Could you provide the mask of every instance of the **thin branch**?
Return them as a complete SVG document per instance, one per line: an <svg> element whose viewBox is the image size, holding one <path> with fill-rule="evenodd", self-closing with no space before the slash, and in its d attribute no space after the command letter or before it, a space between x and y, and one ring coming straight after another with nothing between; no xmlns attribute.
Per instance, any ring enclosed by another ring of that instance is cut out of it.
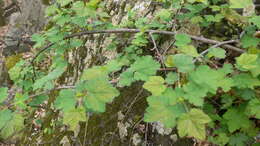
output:
<svg viewBox="0 0 260 146"><path fill-rule="evenodd" d="M40 95L47 94L54 90L70 89L74 89L76 87L72 85L73 86L62 86L58 87L48 90L43 91L29 96L29 98L33 98L38 96ZM176 71L176 68L161 68L159 69L157 70L159 71ZM119 78L115 79L112 80L108 82L111 84L114 84L118 82L119 80Z"/></svg>
<svg viewBox="0 0 260 146"><path fill-rule="evenodd" d="M159 53L158 48L155 40L152 33L149 33L150 36L152 40L154 47L152 50L156 49L157 53L160 54L160 51Z"/></svg>
<svg viewBox="0 0 260 146"><path fill-rule="evenodd" d="M177 68L171 67L167 68L161 68L157 71L177 71Z"/></svg>
<svg viewBox="0 0 260 146"><path fill-rule="evenodd" d="M139 98L140 97L144 90L142 89L144 88L140 89L136 96L135 96L133 101L132 101L130 105L127 105L128 108L125 114L125 116L127 116L131 110L133 105L134 105L138 97Z"/></svg>
<svg viewBox="0 0 260 146"><path fill-rule="evenodd" d="M199 57L203 57L207 52L208 54L208 52L210 49L225 45L232 43L239 42L236 40L231 40L227 41L219 42L219 43L212 46L200 53L198 57L196 57L193 61L193 63L197 61Z"/></svg>
<svg viewBox="0 0 260 146"><path fill-rule="evenodd" d="M73 89L76 87L74 86L61 86L59 87L58 87L48 90L43 91L29 96L29 98L33 98L40 95L47 94L52 91L55 90L69 89ZM114 83L117 83L119 79L114 79L108 82L112 84Z"/></svg>
<svg viewBox="0 0 260 146"><path fill-rule="evenodd" d="M65 40L68 39L75 37L87 35L94 34L115 33L137 33L142 31L138 29L132 29L122 28L120 29L103 30L99 30L85 31L76 33L69 35L64 38ZM218 44L222 43L222 42L206 38L197 36L189 35L193 40L195 40L210 44ZM153 30L146 30L145 33L161 34L168 35L175 35L178 33L171 31ZM228 49L236 51L242 53L246 52L245 51L239 48L235 47L231 45L226 44L222 46ZM40 54L46 50L50 47L54 45L54 43L50 43L37 53L35 57L33 58L32 63L39 55Z"/></svg>
<svg viewBox="0 0 260 146"><path fill-rule="evenodd" d="M60 87L54 88L49 90L43 91L33 95L29 96L29 98L33 98L40 95L46 94L54 90L68 89L73 89L76 87L74 86L62 86Z"/></svg>
<svg viewBox="0 0 260 146"><path fill-rule="evenodd" d="M163 58L158 48L155 40L153 36L153 33L150 32L149 34L152 40L154 47L152 50L156 50L156 52L161 63L164 64Z"/></svg>

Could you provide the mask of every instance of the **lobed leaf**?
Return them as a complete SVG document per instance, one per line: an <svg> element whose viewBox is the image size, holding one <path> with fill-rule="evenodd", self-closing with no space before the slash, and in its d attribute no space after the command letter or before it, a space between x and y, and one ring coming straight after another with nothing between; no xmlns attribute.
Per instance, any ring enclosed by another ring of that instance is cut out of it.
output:
<svg viewBox="0 0 260 146"><path fill-rule="evenodd" d="M187 113L182 115L178 120L177 126L178 132L181 137L185 136L189 136L194 137L198 139L203 140L206 138L206 132L205 128L206 124L210 122L211 120L208 115L207 115L202 111L198 109L193 108Z"/></svg>

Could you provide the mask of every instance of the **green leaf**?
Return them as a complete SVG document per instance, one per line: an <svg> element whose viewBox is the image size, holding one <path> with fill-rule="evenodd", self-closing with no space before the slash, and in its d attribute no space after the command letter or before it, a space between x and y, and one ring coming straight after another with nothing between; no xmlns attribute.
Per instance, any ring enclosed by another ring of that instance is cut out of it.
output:
<svg viewBox="0 0 260 146"><path fill-rule="evenodd" d="M219 144L224 145L228 143L229 141L229 137L224 133L220 133L217 138L216 140L218 143Z"/></svg>
<svg viewBox="0 0 260 146"><path fill-rule="evenodd" d="M100 3L101 0L90 0L87 4L86 2L86 6L90 8L96 9L97 8L99 3Z"/></svg>
<svg viewBox="0 0 260 146"><path fill-rule="evenodd" d="M210 59L212 57L221 58L222 59L226 57L225 53L226 55L226 51L224 49L218 48L211 48L208 53L207 55Z"/></svg>
<svg viewBox="0 0 260 146"><path fill-rule="evenodd" d="M76 105L75 95L75 91L71 89L66 89L68 90L61 90L58 97L57 98L54 103L54 107L63 111L66 111L74 109Z"/></svg>
<svg viewBox="0 0 260 146"><path fill-rule="evenodd" d="M188 0L188 2L192 3L196 2L200 2L206 4L207 5L208 4L208 0Z"/></svg>
<svg viewBox="0 0 260 146"><path fill-rule="evenodd" d="M249 137L242 133L237 133L235 134L230 137L229 144L232 146L243 146L248 145L246 143L248 142L249 138Z"/></svg>
<svg viewBox="0 0 260 146"><path fill-rule="evenodd" d="M252 77L253 76L247 73L242 73L237 75L236 75L231 79L233 79L235 84L237 88L249 88L254 89L254 87L259 86L260 86L260 80L256 78Z"/></svg>
<svg viewBox="0 0 260 146"><path fill-rule="evenodd" d="M115 60L110 60L106 65L100 66L95 66L91 68L84 70L84 71L81 77L81 80L89 80L99 78L108 78L108 74L111 72L113 72L121 69L122 66L127 64L128 62L127 60L121 59L113 59Z"/></svg>
<svg viewBox="0 0 260 146"><path fill-rule="evenodd" d="M46 95L41 95L34 97L30 103L29 102L29 106L36 106L41 104L48 99L48 96Z"/></svg>
<svg viewBox="0 0 260 146"><path fill-rule="evenodd" d="M215 137L209 137L209 141L215 144L223 146L227 144L229 142L229 138L227 134L225 133L220 133Z"/></svg>
<svg viewBox="0 0 260 146"><path fill-rule="evenodd" d="M250 100L256 97L255 91L251 89L245 88L247 89L239 89L235 90L236 95L239 97L240 97L245 100Z"/></svg>
<svg viewBox="0 0 260 146"><path fill-rule="evenodd" d="M131 83L135 81L134 77L134 73L131 71L128 70L120 74L120 79L118 85L122 87L124 86L128 86L132 84Z"/></svg>
<svg viewBox="0 0 260 146"><path fill-rule="evenodd" d="M226 64L228 63L224 64L222 68L219 70L225 74L228 74L233 72L233 68L232 64Z"/></svg>
<svg viewBox="0 0 260 146"><path fill-rule="evenodd" d="M223 116L224 119L228 121L227 122L228 129L231 133L235 131L240 129L241 128L247 128L251 125L251 121L249 119L244 113L245 112L238 110L240 109L234 108L230 108ZM244 124L241 124L242 123Z"/></svg>
<svg viewBox="0 0 260 146"><path fill-rule="evenodd" d="M75 11L77 16L82 17L88 16L89 17L96 17L96 13L95 9L94 9L87 7L86 6L84 2L82 1L76 1L75 3L74 1L71 9Z"/></svg>
<svg viewBox="0 0 260 146"><path fill-rule="evenodd" d="M57 1L62 7L68 5L70 3L74 1L72 0L57 0Z"/></svg>
<svg viewBox="0 0 260 146"><path fill-rule="evenodd" d="M212 69L207 66L203 65L200 65L196 70L196 71L191 72L189 77L191 81L195 82L195 83L201 87L206 89L210 92L214 94L215 94L216 90L220 87L225 91L231 90L229 89L233 86L234 86L233 80L231 78L227 78L226 76L226 72L223 72L223 70L216 70Z"/></svg>
<svg viewBox="0 0 260 146"><path fill-rule="evenodd" d="M167 21L171 20L171 18L172 12L170 10L166 9L161 9L156 15L156 17L160 18L165 21Z"/></svg>
<svg viewBox="0 0 260 146"><path fill-rule="evenodd" d="M130 61L125 58L119 58L112 60L108 61L108 62L105 66L109 72L114 72L120 70L122 67L122 66L127 65L128 65L129 62Z"/></svg>
<svg viewBox="0 0 260 146"><path fill-rule="evenodd" d="M50 16L54 14L58 11L58 7L57 9L56 5L52 5L48 6L45 10L45 14L46 16Z"/></svg>
<svg viewBox="0 0 260 146"><path fill-rule="evenodd" d="M17 82L18 81L21 74L20 74L24 68L23 66L26 62L23 60L19 61L19 62L15 64L15 66L11 68L8 72L11 80L15 82Z"/></svg>
<svg viewBox="0 0 260 146"><path fill-rule="evenodd" d="M168 72L166 79L165 80L167 84L173 84L178 80L178 76L177 73L170 72L169 74Z"/></svg>
<svg viewBox="0 0 260 146"><path fill-rule="evenodd" d="M105 104L112 101L114 98L115 97L119 95L119 91L110 84L109 84L107 80L103 78L97 78L99 79L94 79L87 82L86 83L85 88L87 92L87 96L85 98L85 106L89 109L98 112L104 112L105 110Z"/></svg>
<svg viewBox="0 0 260 146"><path fill-rule="evenodd" d="M186 99L191 103L197 106L203 106L204 102L204 98L207 94L208 90L205 88L201 87L201 86L191 82L189 82L189 83L183 86L183 91L186 93L183 95L184 99Z"/></svg>
<svg viewBox="0 0 260 146"><path fill-rule="evenodd" d="M136 32L135 37L132 41L132 44L139 47L143 47L147 45L148 41L144 33L140 32L141 33L137 33Z"/></svg>
<svg viewBox="0 0 260 146"><path fill-rule="evenodd" d="M43 36L39 34L33 34L31 38L32 40L33 41L37 43L34 45L34 48L38 48L42 47L45 43L46 38Z"/></svg>
<svg viewBox="0 0 260 146"><path fill-rule="evenodd" d="M253 0L229 0L230 2L230 8L244 8L248 7L248 6L253 4L252 1Z"/></svg>
<svg viewBox="0 0 260 146"><path fill-rule="evenodd" d="M74 39L76 38L70 40L70 46L75 47L79 47L83 45L83 41L80 39Z"/></svg>
<svg viewBox="0 0 260 146"><path fill-rule="evenodd" d="M63 117L63 123L67 125L69 125L69 129L72 131L76 131L78 125L81 120L83 122L87 120L86 116L86 112L84 108L83 107L79 107L79 108L70 109L70 110L64 112Z"/></svg>
<svg viewBox="0 0 260 146"><path fill-rule="evenodd" d="M250 101L247 106L247 111L249 112L247 112L250 116L254 116L255 118L260 119L260 100L256 98L255 98L251 100Z"/></svg>
<svg viewBox="0 0 260 146"><path fill-rule="evenodd" d="M178 51L179 50L186 55L188 55L194 57L198 57L199 55L196 48L192 45L183 45L185 46L178 47Z"/></svg>
<svg viewBox="0 0 260 146"><path fill-rule="evenodd" d="M191 20L192 24L198 24L203 22L203 18L200 16L195 16L191 18Z"/></svg>
<svg viewBox="0 0 260 146"><path fill-rule="evenodd" d="M241 42L243 47L245 48L254 47L258 47L256 46L260 43L260 39L252 36L254 35L252 34L246 34L242 37Z"/></svg>
<svg viewBox="0 0 260 146"><path fill-rule="evenodd" d="M0 118L1 116L0 121L0 132L1 130L1 129L5 127L8 122L10 122L10 120L11 120L13 115L11 111L12 110L6 109L2 110L0 112Z"/></svg>
<svg viewBox="0 0 260 146"><path fill-rule="evenodd" d="M260 16L253 16L253 17L248 20L255 25L260 29Z"/></svg>
<svg viewBox="0 0 260 146"><path fill-rule="evenodd" d="M202 111L198 109L191 109L190 112L183 115L179 117L177 125L178 132L181 137L185 136L189 136L194 137L198 139L203 140L206 138L205 124L209 123L211 120L208 115L207 115Z"/></svg>
<svg viewBox="0 0 260 146"><path fill-rule="evenodd" d="M176 34L175 37L176 40L175 45L179 47L182 47L188 45L190 42L191 44L191 39L188 35L184 34Z"/></svg>
<svg viewBox="0 0 260 146"><path fill-rule="evenodd" d="M58 43L62 41L64 37L65 37L63 32L61 32L57 27L53 27L46 32L45 33L46 36L49 42L50 41L52 43Z"/></svg>
<svg viewBox="0 0 260 146"><path fill-rule="evenodd" d="M71 19L71 23L74 24L75 24L81 27L87 27L85 26L90 25L86 23L86 18L84 17L72 17Z"/></svg>
<svg viewBox="0 0 260 146"><path fill-rule="evenodd" d="M152 122L159 121L169 128L172 128L176 126L176 118L177 118L184 113L185 113L185 109L183 105L177 103L177 105L175 101L178 98L176 93L171 89L167 89L161 96L151 96L147 98L147 99L149 106L146 110L145 117L144 115L144 120L147 122Z"/></svg>
<svg viewBox="0 0 260 146"><path fill-rule="evenodd" d="M204 16L208 23L209 22L220 22L222 18L223 18L225 17L221 14L216 14L215 16L213 15L204 15Z"/></svg>
<svg viewBox="0 0 260 146"><path fill-rule="evenodd" d="M67 23L71 21L71 17L68 15L57 15L55 16L54 16L53 20L57 21L56 22L56 24L60 25L58 26L63 26Z"/></svg>
<svg viewBox="0 0 260 146"><path fill-rule="evenodd" d="M151 95L157 96L162 94L160 93L163 93L165 91L166 87L164 84L164 79L160 76L150 76L148 80L148 81L145 82L143 86L143 88L144 88L151 92L153 94Z"/></svg>
<svg viewBox="0 0 260 146"><path fill-rule="evenodd" d="M221 98L221 103L223 103L222 107L220 108L225 109L226 109L230 107L231 105L232 107L233 102L236 98L236 97L225 94L226 95L222 95Z"/></svg>
<svg viewBox="0 0 260 146"><path fill-rule="evenodd" d="M4 100L5 102L5 100L8 96L8 88L7 87L4 87L0 88L0 102L1 104Z"/></svg>
<svg viewBox="0 0 260 146"><path fill-rule="evenodd" d="M195 68L193 67L195 67L192 61L193 61L193 58L189 56L182 54L177 54L173 56L173 62L180 72L185 72L183 73L191 71Z"/></svg>
<svg viewBox="0 0 260 146"><path fill-rule="evenodd" d="M49 74L35 81L34 85L33 86L33 90L36 90L43 87L46 83L47 82L51 81L58 78L59 77L64 73L67 67L67 63L65 62L61 63L63 64L58 64L58 66L52 71L48 73Z"/></svg>
<svg viewBox="0 0 260 146"><path fill-rule="evenodd" d="M144 56L137 58L135 62L131 66L129 69L129 71L134 72L134 79L136 80L140 80L144 81L148 80L149 76L151 76L155 75L157 71L160 67L160 65L157 61L153 60L154 59L150 56Z"/></svg>
<svg viewBox="0 0 260 146"><path fill-rule="evenodd" d="M0 137L5 139L6 138L7 138L12 135L13 135L14 133L16 138L18 135L22 135L17 132L20 132L24 127L24 117L20 114L16 113L18 114L13 114L12 119L8 122L7 123L4 127L0 132ZM18 134L15 134L16 132Z"/></svg>
<svg viewBox="0 0 260 146"><path fill-rule="evenodd" d="M14 105L15 105L23 109L25 109L27 107L26 100L28 100L29 96L25 94L17 93L16 94L14 100Z"/></svg>
<svg viewBox="0 0 260 146"><path fill-rule="evenodd" d="M177 67L178 69L178 71L186 73L187 72L192 71L195 67L193 63L193 57L187 55L181 54L177 54L175 55L171 55L167 57L166 66L169 67Z"/></svg>

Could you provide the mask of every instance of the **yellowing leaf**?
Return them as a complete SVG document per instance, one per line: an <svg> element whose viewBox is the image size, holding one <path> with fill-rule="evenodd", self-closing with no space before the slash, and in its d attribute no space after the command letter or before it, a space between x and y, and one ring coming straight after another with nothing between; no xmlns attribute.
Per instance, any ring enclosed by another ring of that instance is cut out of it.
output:
<svg viewBox="0 0 260 146"><path fill-rule="evenodd" d="M64 112L63 117L63 123L67 125L69 125L70 128L69 129L73 131L75 131L77 127L79 122L81 121L85 121L87 120L86 115L85 109L82 107L78 108L75 108Z"/></svg>
<svg viewBox="0 0 260 146"><path fill-rule="evenodd" d="M208 115L207 115L202 111L198 109L191 109L190 112L183 115L178 119L177 126L178 132L181 137L185 136L189 136L194 137L201 140L205 140L206 137L205 124L209 123L211 120Z"/></svg>
<svg viewBox="0 0 260 146"><path fill-rule="evenodd" d="M257 77L260 73L260 59L259 55L255 54L249 54L245 53L240 56L236 58L236 64L238 68L239 69L243 71L250 71L254 77Z"/></svg>
<svg viewBox="0 0 260 146"><path fill-rule="evenodd" d="M98 78L102 78L107 76L108 72L107 68L100 66L96 66L89 69L86 69L83 73L81 79L82 80L88 80Z"/></svg>
<svg viewBox="0 0 260 146"><path fill-rule="evenodd" d="M163 9L159 11L156 15L156 17L158 17L162 19L162 20L169 21L171 19L171 15L172 15L171 11L167 9Z"/></svg>
<svg viewBox="0 0 260 146"><path fill-rule="evenodd" d="M166 87L164 84L164 79L160 76L153 76L149 77L148 82L147 80L143 86L143 87L149 91L154 95L157 96L161 94L161 93L165 91Z"/></svg>
<svg viewBox="0 0 260 146"><path fill-rule="evenodd" d="M251 2L253 1L251 0L229 0L230 2L230 8L245 8L254 3Z"/></svg>
<svg viewBox="0 0 260 146"><path fill-rule="evenodd" d="M193 57L198 57L199 55L196 48L192 45L185 45L178 48L178 50L179 50L183 53L187 55L189 55Z"/></svg>
<svg viewBox="0 0 260 146"><path fill-rule="evenodd" d="M257 61L256 63L258 56L255 54L251 54L243 53L243 54L236 58L237 65L243 69L249 70L250 69L256 68L257 66Z"/></svg>
<svg viewBox="0 0 260 146"><path fill-rule="evenodd" d="M175 65L173 61L173 55L169 55L169 57L168 55L165 61L166 68L167 67L174 67Z"/></svg>

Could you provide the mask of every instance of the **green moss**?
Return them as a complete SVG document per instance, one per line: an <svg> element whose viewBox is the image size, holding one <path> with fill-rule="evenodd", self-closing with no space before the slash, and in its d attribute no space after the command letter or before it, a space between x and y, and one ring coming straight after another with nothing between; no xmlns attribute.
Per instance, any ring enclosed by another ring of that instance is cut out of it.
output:
<svg viewBox="0 0 260 146"><path fill-rule="evenodd" d="M50 0L41 0L42 2L42 4L46 5L50 5Z"/></svg>
<svg viewBox="0 0 260 146"><path fill-rule="evenodd" d="M6 63L5 63L8 71L10 69L14 66L15 66L16 63L19 62L22 57L22 54L18 54L16 55L12 55L7 57L6 59Z"/></svg>

